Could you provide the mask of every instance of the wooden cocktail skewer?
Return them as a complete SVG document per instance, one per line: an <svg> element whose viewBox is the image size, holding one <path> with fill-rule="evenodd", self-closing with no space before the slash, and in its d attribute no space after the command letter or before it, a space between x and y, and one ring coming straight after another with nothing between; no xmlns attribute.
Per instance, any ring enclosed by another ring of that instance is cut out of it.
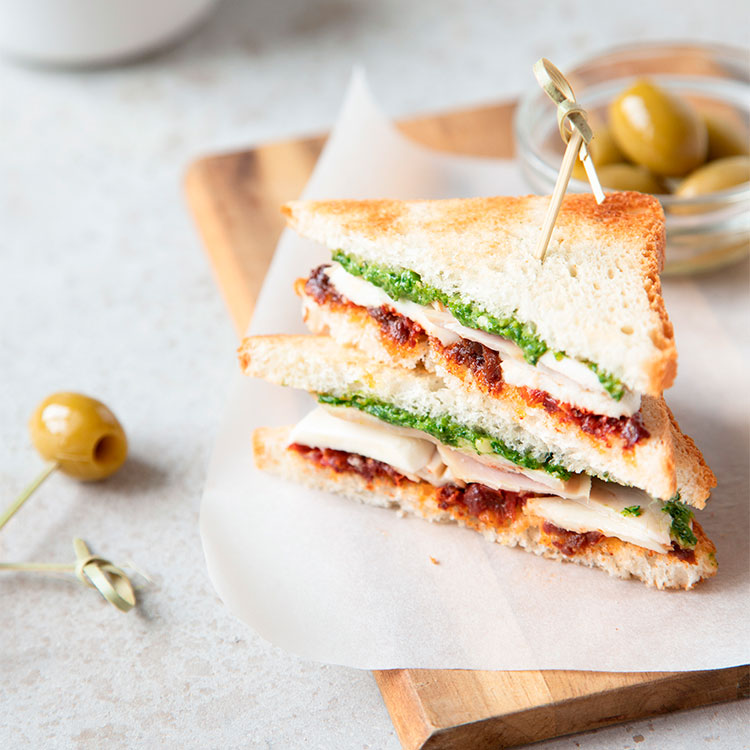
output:
<svg viewBox="0 0 750 750"><path fill-rule="evenodd" d="M107 601L121 611L128 612L136 603L134 589L127 575L122 569L105 559L92 554L84 541L76 537L73 542L77 559L76 564L27 562L0 562L0 570L39 572L73 572L84 585L95 587Z"/></svg>
<svg viewBox="0 0 750 750"><path fill-rule="evenodd" d="M58 469L58 462L49 462L42 471L4 511L0 516L0 529L2 529L9 520L38 488L52 473Z"/></svg>
<svg viewBox="0 0 750 750"><path fill-rule="evenodd" d="M572 88L558 68L545 58L541 58L533 67L535 77L546 93L558 106L557 115L561 136L567 145L554 190L549 205L536 251L537 256L543 262L551 236L577 156L581 158L597 203L601 203L605 198L587 147L593 135L586 118L586 112L576 101Z"/></svg>

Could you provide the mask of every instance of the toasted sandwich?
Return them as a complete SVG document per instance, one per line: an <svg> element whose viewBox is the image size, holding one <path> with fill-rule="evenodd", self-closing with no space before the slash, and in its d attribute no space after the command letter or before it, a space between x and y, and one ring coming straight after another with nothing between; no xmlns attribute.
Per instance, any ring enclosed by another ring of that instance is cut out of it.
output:
<svg viewBox="0 0 750 750"><path fill-rule="evenodd" d="M257 431L253 447L258 466L368 502L393 506L432 520L451 520L476 529L492 539L541 554L603 568L620 577L633 576L658 587L689 587L716 572L714 549L687 506L703 507L715 479L691 439L683 435L660 394L677 371L673 334L663 306L658 275L664 248L663 215L656 200L633 193L610 196L601 209L587 196L566 197L543 265L533 256L534 241L546 207L546 198L499 198L456 201L291 203L283 209L298 232L332 247L332 263L296 282L308 326L329 336L251 338L244 342L239 356L245 373L315 393L322 405L292 429Z"/></svg>
<svg viewBox="0 0 750 750"><path fill-rule="evenodd" d="M678 453L677 473L685 480L673 497L662 502L644 492L574 470L571 463L539 442L532 446L523 432L501 429L494 418L492 399L448 386L438 375L417 367L410 371L374 361L354 347L343 346L326 336L251 336L240 347L240 363L246 374L315 393L321 405L293 428L255 431L254 456L259 468L372 504L392 506L431 520L452 520L483 532L488 538L553 557L605 568L614 575L633 576L658 587L689 587L716 572L715 549L693 518L688 505L680 501L683 492L688 496L696 469L708 470L690 439L682 435L685 450Z"/></svg>

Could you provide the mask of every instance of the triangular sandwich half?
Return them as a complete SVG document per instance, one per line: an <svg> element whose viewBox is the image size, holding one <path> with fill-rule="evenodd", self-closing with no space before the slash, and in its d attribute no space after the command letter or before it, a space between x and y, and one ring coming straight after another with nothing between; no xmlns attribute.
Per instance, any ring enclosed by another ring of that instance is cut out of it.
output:
<svg viewBox="0 0 750 750"><path fill-rule="evenodd" d="M676 373L676 353L672 327L664 308L659 277L665 245L664 214L656 198L636 193L616 193L598 206L591 195L566 195L543 262L536 255L536 245L550 198L533 196L427 201L333 201L288 203L282 210L293 229L331 249L334 264L327 276L339 297L361 308L386 307L415 324L444 349L463 339L495 349L508 364L506 383L550 392L555 399L594 413L615 416L634 414L641 394L657 396L672 384Z"/></svg>
<svg viewBox="0 0 750 750"><path fill-rule="evenodd" d="M476 529L497 542L520 546L542 555L600 567L619 577L633 576L660 588L688 588L716 572L714 546L695 522L686 502L701 507L714 478L692 441L683 434L665 406L661 436L671 447L673 496L656 499L637 487L650 484L648 471L637 471L613 449L603 461L599 453L586 453L551 434L540 435L508 417L501 402L472 385L450 383L419 365L407 370L389 363L378 363L356 348L341 345L327 336L264 336L245 339L239 353L244 373L317 394L322 406L293 428L259 429L254 436L254 454L260 468L372 504L397 507L432 520L451 520Z"/></svg>

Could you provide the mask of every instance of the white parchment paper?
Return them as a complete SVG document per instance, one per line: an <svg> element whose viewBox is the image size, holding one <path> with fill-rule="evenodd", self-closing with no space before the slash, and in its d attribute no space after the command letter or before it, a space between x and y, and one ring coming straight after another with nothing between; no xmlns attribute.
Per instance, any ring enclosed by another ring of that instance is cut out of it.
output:
<svg viewBox="0 0 750 750"><path fill-rule="evenodd" d="M256 471L251 460L250 435L257 426L291 424L315 404L310 395L235 376L209 471L201 511L201 531L210 577L227 607L270 642L302 656L325 662L371 669L401 668L562 669L618 671L693 670L732 666L750 661L748 463L749 385L747 270L746 265L704 277L665 282L666 303L676 329L680 366L677 384L667 398L684 430L693 436L720 480L707 509L697 515L718 548L719 574L691 592L658 592L636 581L614 580L601 571L540 559L523 551L490 544L474 532L449 525L436 525L307 490ZM355 75L337 124L304 195L309 198L431 198L527 193L514 162L461 158L430 151L405 140L377 110L360 75ZM329 256L326 251L286 231L281 240L257 305L251 333L304 332L292 281Z"/></svg>

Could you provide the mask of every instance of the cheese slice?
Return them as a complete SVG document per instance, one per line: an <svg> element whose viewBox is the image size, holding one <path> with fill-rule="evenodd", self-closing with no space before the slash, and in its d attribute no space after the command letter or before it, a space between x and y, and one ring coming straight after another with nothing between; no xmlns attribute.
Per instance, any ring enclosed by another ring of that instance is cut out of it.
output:
<svg viewBox="0 0 750 750"><path fill-rule="evenodd" d="M463 338L475 341L498 353L502 359L503 378L506 382L517 387L523 386L547 392L556 399L594 413L613 417L630 416L636 413L640 407L640 395L627 389L619 401L612 398L599 381L595 373L583 363L569 357L556 358L553 352L546 352L534 367L526 361L520 348L514 342L497 335L467 327L458 322L448 310L438 303L427 307L407 300L394 300L378 287L347 272L340 264L335 263L325 270L328 278L337 291L354 304L365 307L389 307L420 325L428 335L438 339L443 346L450 346Z"/></svg>
<svg viewBox="0 0 750 750"><path fill-rule="evenodd" d="M424 439L391 433L374 425L361 424L335 417L324 408L319 406L295 425L290 434L289 443L296 443L317 448L328 448L366 456L390 465L405 475L415 475L432 461L436 452L434 444Z"/></svg>
<svg viewBox="0 0 750 750"><path fill-rule="evenodd" d="M607 536L614 537L660 553L668 552L671 548L671 539L670 535L671 517L662 511L663 503L652 499L642 491L594 479L588 501L563 500L556 497L529 498L523 510L539 516L562 529L578 533L598 531ZM637 516L621 513L626 507L640 506L641 515Z"/></svg>

